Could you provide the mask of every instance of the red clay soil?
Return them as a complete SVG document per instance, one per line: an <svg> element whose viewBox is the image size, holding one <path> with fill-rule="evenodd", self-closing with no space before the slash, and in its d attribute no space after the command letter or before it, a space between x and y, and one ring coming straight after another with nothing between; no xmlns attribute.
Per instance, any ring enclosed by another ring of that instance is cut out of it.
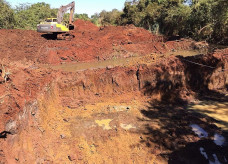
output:
<svg viewBox="0 0 228 164"><path fill-rule="evenodd" d="M163 60L159 63L152 62L148 65L144 63L140 66L135 64L125 67L106 67L99 69L70 72L42 68L44 63L53 64L68 62L89 62L114 58L124 58L132 56L142 56L154 53L159 54L180 49L185 50L198 48L193 40L186 40L165 42L164 38L153 34L141 28L137 28L131 25L123 27L118 26L98 27L89 22L78 20L74 23L76 27L72 34L76 35L71 41L53 40L47 35L40 34L35 31L19 30L0 30L0 79L0 163L56 163L65 163L76 160L72 163L89 163L84 153L93 154L95 148L99 149L97 157L101 159L111 157L113 163L118 163L117 159L122 155L119 163L126 163L126 155L134 162L135 153L141 152L137 160L143 163L150 163L142 160L153 161L152 157L157 159L157 153L153 154L156 149L151 149L147 142L160 148L157 141L153 140L154 132L149 137L147 132L139 130L148 129L148 120L152 122L150 127L154 126L153 114L141 109L137 110L139 102L145 102L149 99L166 100L177 102L182 99L187 101L193 99L192 88L202 88L204 83L210 90L227 90L228 49L217 51L213 55L209 55L185 58L172 56ZM118 127L107 132L96 125L92 132L88 129L77 129L78 121L82 128L88 126L94 121L99 123L100 119L107 119L105 114L106 110L110 110L110 103L116 110L116 101L120 104L128 103L135 104L137 108L133 109L134 117L129 114L127 109L126 116L122 110L120 114L110 114L111 118L121 121L125 128L125 121L132 119L132 125L138 121L138 134L128 132ZM99 142L89 143L89 150L85 152L84 140L78 140L80 136L88 137L87 132L93 137L98 135ZM179 135L172 135L175 131L164 137L160 140L161 136L154 136L164 143L178 143L174 139L179 142ZM199 60L201 64L210 65L215 67L212 71L202 66L197 67L185 59L192 61ZM198 120L189 116L185 126L189 128L190 136L192 132L189 126L190 121ZM5 82L2 76L4 72L10 70L9 78ZM117 146L119 142L128 144L119 144L119 149L113 149L114 154L105 154L111 149ZM109 140L110 136L114 137L124 135L116 141ZM189 136L183 135L181 139L186 143ZM83 120L81 113L85 113L88 120ZM77 136L72 141L67 135ZM75 157L68 153L74 153L81 157ZM104 150L102 146L107 140L107 145ZM55 151L63 152L63 154L56 155ZM134 143L138 145L130 145L129 139ZM95 104L100 103L105 110ZM118 150L126 150L124 155ZM72 122L67 119L72 116ZM178 118L171 115L173 120ZM85 108L92 103L92 107ZM181 141L178 146L183 146ZM92 120L96 116L98 120ZM180 118L183 122L182 113ZM143 120L146 124L144 129ZM65 110L70 112L64 114ZM164 116L168 115L166 110ZM72 115L77 114L74 119ZM67 149L69 145L72 150ZM168 149L173 146L168 145Z"/></svg>
<svg viewBox="0 0 228 164"><path fill-rule="evenodd" d="M158 54L175 49L191 49L192 47L193 41L189 40L183 40L179 42L173 41L164 43L164 38L161 36L157 36L142 28L137 28L132 25L121 27L123 26L117 26L98 27L87 21L78 20L74 22L75 26L75 30L71 33L76 36L71 41L57 40L52 40L49 35L41 34L35 31L21 30L0 30L0 35L5 37L0 37L0 56L3 58L7 58L13 61L23 60L44 63L50 63L54 64L66 62L82 62L104 60L113 58L134 56L147 55L151 53L158 53Z"/></svg>
<svg viewBox="0 0 228 164"><path fill-rule="evenodd" d="M33 67L33 63L44 63L55 64L65 62L84 62L98 60L105 60L110 58L125 57L137 55L147 55L154 52L159 53L169 51L173 49L191 49L193 41L189 40L185 40L178 42L173 41L164 43L163 41L163 37L155 35L144 29L134 27L136 26L131 25L123 27L119 26L98 27L88 21L78 20L74 22L75 26L75 30L72 32L76 37L70 41L58 40L53 40L42 34L29 30L6 30L4 29L0 30L0 54L1 64L6 66L11 71L9 87L2 82L0 84L0 94L5 101L6 106L0 107L5 109L0 112L10 118L14 116L19 110L23 108L24 104L31 99L37 97L37 92L45 85L50 82L55 75L51 76L48 71ZM136 75L134 80L134 81L138 81ZM114 74L119 70L114 70L113 74ZM116 78L110 78L112 82ZM6 123L9 119L5 119ZM5 128L1 127L2 131ZM0 81L4 81L2 78Z"/></svg>
<svg viewBox="0 0 228 164"><path fill-rule="evenodd" d="M86 21L79 19L74 22L75 30L76 31L82 32L87 31L94 32L99 30L99 27L98 27L91 22L90 21Z"/></svg>
<svg viewBox="0 0 228 164"><path fill-rule="evenodd" d="M81 120L80 125L85 128L88 123L82 124L83 120L80 114L90 112L84 107L88 104L104 103L111 99L115 101L119 98L121 103L136 101L143 99L145 94L151 98L170 100L176 102L180 99L186 100L191 97L191 90L187 87L191 84L186 84L186 79L191 82L192 80L197 84L204 83L201 79L208 83L214 90L218 86L225 88L227 83L227 71L220 72L220 76L216 75L221 68L218 63L224 63L224 70L228 68L226 56L228 49L217 51L218 52L211 56L199 57L203 64L211 65L216 61L218 66L213 72L207 72L207 69L203 67L192 69L187 69L193 66L177 57L172 56L159 64L153 63L147 66L143 65L138 68L137 66L108 68L75 72L65 72L49 70L32 66L20 66L17 62L4 65L11 70L10 81L0 83L0 117L1 121L0 126L1 137L5 138L3 131L10 132L6 139L0 140L0 163L32 163L40 158L44 158L47 162L51 162L56 163L55 155L51 156L50 153L45 153L46 150L53 151L57 149L61 144L64 137L60 138L56 132L58 129L54 123L47 125L49 126L40 125L43 121L49 123L51 116L62 125L65 125L69 116L73 113L80 113L74 120ZM152 156L157 156L153 147L158 147L161 154L163 149L172 149L174 142L175 148L179 148L188 143L190 137L195 143L199 140L192 132L188 125L191 123L199 123L210 129L215 129L220 132L217 128L211 128L211 122L199 120L198 116L193 116L186 113L185 119L182 119L184 110L177 110L166 108L160 112L151 112L148 106L148 110L140 109L144 119L136 119L139 115L133 116L118 114L117 119L123 121L135 118L131 123L138 124L137 135L134 139L137 143L141 136L140 152L143 151L142 157L144 160ZM89 134L92 139L96 134L103 143L109 142L108 138L121 135L122 133L121 129L111 131L107 133L101 132L96 129L92 131L83 128L78 130L79 136ZM163 118L167 116L166 121L170 121L165 128L169 130L172 134L167 133L162 134L149 132L148 124L156 130L156 126L154 126L154 116L159 116ZM72 148L79 148L76 150L60 149L64 156L59 159L66 162L71 154L66 153L76 153L77 156L85 150L83 149L78 150L80 147L79 141L69 141L68 145ZM91 120L95 117L107 119L103 112L95 108L94 113L98 110L96 115L92 115ZM60 114L67 108L73 111L66 116L57 114L60 110ZM82 160L86 161L86 156L82 154L81 157L75 157L78 164ZM178 130L188 129L186 135L182 135ZM63 126L60 134L65 135L67 128ZM124 142L128 143L129 137L133 135L131 132L129 135L125 135L126 139ZM130 146L121 145L118 150L124 150ZM40 115L35 113L43 109L44 114ZM133 153L133 147L125 155ZM108 151L110 145L107 145L105 151ZM77 127L74 122L72 122L72 127ZM196 57L192 57L187 60L194 60ZM115 155L113 161L120 156ZM111 142L115 148L116 142ZM57 102L61 106L54 106ZM54 129L49 132L49 127ZM55 96L59 97L54 101ZM107 157L100 154L100 157ZM44 105L47 100L48 105ZM117 139L122 143L122 139ZM122 163L126 161L122 158ZM203 76L198 78L199 74ZM115 113L110 116L114 117ZM218 56L214 60L214 56ZM83 134L79 133L83 130ZM163 162L157 161L159 164ZM225 57L225 60L220 60ZM107 105L109 109L108 101ZM171 118L167 117L171 115ZM172 122L173 120L178 122ZM57 142L54 142L55 138Z"/></svg>

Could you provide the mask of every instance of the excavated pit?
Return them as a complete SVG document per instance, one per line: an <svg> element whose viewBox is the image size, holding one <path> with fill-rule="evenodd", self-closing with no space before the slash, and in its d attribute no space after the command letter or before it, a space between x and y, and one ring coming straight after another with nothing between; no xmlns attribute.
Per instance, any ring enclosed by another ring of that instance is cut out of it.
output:
<svg viewBox="0 0 228 164"><path fill-rule="evenodd" d="M198 160L207 161L201 156L200 152L192 159L188 155L190 151L203 147L209 152L216 149L215 153L220 161L224 162L227 157L226 151L227 147L220 147L213 143L213 134L226 134L213 123L221 124L215 121L214 117L197 114L192 110L187 109L186 104L198 98L201 102L195 105L196 111L202 103L208 102L217 107L227 114L228 105L226 96L221 93L227 92L227 59L223 60L224 53L211 55L200 55L187 57L173 56L166 60L143 64L127 63L128 66L121 66L102 68L92 68L88 70L68 71L59 66L56 71L46 72L41 69L25 69L24 71L30 74L35 71L39 71L49 75L50 81L43 86L39 94L24 105L20 112L6 122L5 129L7 137L2 143L5 160L9 163L66 163L70 162L75 163L123 163L127 160L131 163L146 163L153 162L161 163L182 161L179 154L186 160ZM189 125L196 124L205 129L209 134L206 140L196 136ZM215 67L208 70L200 65L198 69L186 60L194 62L195 58L202 64ZM196 146L184 147L190 143ZM226 119L221 119L225 124Z"/></svg>
<svg viewBox="0 0 228 164"><path fill-rule="evenodd" d="M131 26L125 27L110 27L98 28L89 23L78 20L75 24L78 28L74 33L76 37L71 42L51 40L47 40L39 35L32 31L8 30L0 30L0 33L8 34L8 38L0 41L0 45L3 50L1 54L4 59L2 61L5 68L1 67L2 74L4 69L10 69L10 74L7 80L1 79L0 87L0 117L1 121L0 128L0 163L151 163L204 163L215 162L226 163L228 158L227 134L228 126L228 49L218 50L208 54L204 46L191 40L170 41L165 42L163 37L153 35L145 30ZM17 41L23 36L20 42Z"/></svg>

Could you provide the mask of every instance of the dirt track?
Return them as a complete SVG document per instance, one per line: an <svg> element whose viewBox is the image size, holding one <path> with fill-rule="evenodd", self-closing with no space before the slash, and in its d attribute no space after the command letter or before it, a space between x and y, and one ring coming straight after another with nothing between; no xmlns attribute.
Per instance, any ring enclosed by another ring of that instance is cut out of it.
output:
<svg viewBox="0 0 228 164"><path fill-rule="evenodd" d="M214 120L210 112L205 112L203 107L210 102L209 108L216 109L227 115L228 65L228 49L218 50L213 53L203 55L206 49L204 44L200 44L190 40L170 41L165 43L165 38L154 35L143 29L132 26L122 27L103 27L99 28L88 22L79 20L75 22L76 30L72 32L76 37L70 41L53 40L47 35L41 35L34 31L14 30L0 30L1 37L0 42L0 50L1 62L6 70L10 72L9 78L6 82L2 78L0 85L0 143L0 163L150 163L183 163L187 161L194 163L207 163L214 160L214 153L222 164L228 159L227 145L219 146L213 142L215 134L220 134L226 137L227 119L216 117L220 122ZM208 136L204 138L197 136L191 129L191 124L196 124L208 132ZM207 160L200 152L201 148L204 148L208 156ZM200 66L190 62L202 64ZM193 157L189 154L195 152Z"/></svg>

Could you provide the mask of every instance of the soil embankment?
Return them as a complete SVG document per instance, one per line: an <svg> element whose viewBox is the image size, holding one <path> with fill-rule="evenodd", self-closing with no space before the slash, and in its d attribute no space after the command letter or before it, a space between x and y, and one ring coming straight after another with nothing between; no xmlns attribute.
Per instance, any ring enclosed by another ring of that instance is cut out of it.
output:
<svg viewBox="0 0 228 164"><path fill-rule="evenodd" d="M103 27L99 28L88 22L77 20L75 24L76 28L72 33L76 36L70 41L53 40L47 35L41 35L33 31L15 30L0 30L0 34L8 37L0 39L1 73L3 75L0 84L0 146L0 163L154 163L183 163L187 161L194 163L203 163L219 161L224 164L228 158L226 139L222 142L217 141L216 138L227 137L227 119L222 117L215 117L210 110L205 112L203 106L207 105L214 110L227 114L228 102L227 92L228 88L228 49L218 50L212 53L205 53L207 48L205 44L183 39L179 41L165 41L163 37L154 35L143 29L132 26L120 27ZM205 131L203 137L195 133L198 126ZM194 152L194 156L188 155Z"/></svg>

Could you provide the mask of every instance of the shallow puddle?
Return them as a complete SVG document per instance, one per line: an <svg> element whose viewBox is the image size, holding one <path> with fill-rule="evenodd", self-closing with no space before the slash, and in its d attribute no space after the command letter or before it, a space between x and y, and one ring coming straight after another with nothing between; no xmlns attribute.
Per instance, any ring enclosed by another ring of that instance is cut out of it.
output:
<svg viewBox="0 0 228 164"><path fill-rule="evenodd" d="M202 52L195 50L190 50L192 51L188 50L180 50L178 51L165 53L167 54L164 55L169 56L169 55L180 56L178 55L185 57L189 56L193 56L197 55L202 54Z"/></svg>
<svg viewBox="0 0 228 164"><path fill-rule="evenodd" d="M176 56L180 55L185 57L188 56L194 56L200 54L200 52L198 51L190 51L184 50L186 51L181 50L181 51L170 52L163 54L151 54L143 56L136 56L125 58L115 58L107 60L102 61L90 62L84 63L86 62L76 63L67 63L55 65L43 65L43 67L48 68L50 68L56 70L61 70L71 72L83 71L84 70L91 69L108 68L112 68L118 66L127 66L141 64L148 64L153 63L158 61L164 57L166 58L170 56Z"/></svg>

